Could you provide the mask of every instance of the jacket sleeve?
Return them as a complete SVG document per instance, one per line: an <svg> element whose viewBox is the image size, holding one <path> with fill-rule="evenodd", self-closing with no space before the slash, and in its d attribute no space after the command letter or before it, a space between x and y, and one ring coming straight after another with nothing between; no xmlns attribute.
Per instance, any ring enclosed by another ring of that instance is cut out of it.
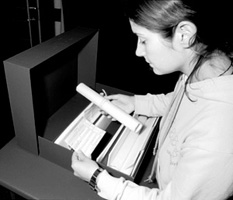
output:
<svg viewBox="0 0 233 200"><path fill-rule="evenodd" d="M135 113L145 115L150 117L157 116L163 116L167 109L167 108L171 101L174 92L172 92L167 94L153 95L148 93L147 95L135 95Z"/></svg>
<svg viewBox="0 0 233 200"><path fill-rule="evenodd" d="M232 124L233 116L229 114L233 112L230 110L228 115L225 113L217 123L212 123L216 115L211 114L211 115L203 120L188 133L178 152L178 162L174 164L168 161L169 169L161 165L157 176L159 183L162 179L163 184L160 184L160 188L150 188L138 185L123 178L115 178L108 174L107 171L102 172L98 177L97 182L98 187L100 190L99 195L105 199L114 200L189 200L193 199L198 200L208 199L215 200L222 200L227 199L228 196L233 194L233 160L232 133L233 129ZM167 174L171 177L167 181L163 179L163 174ZM165 153L168 151L162 151Z"/></svg>
<svg viewBox="0 0 233 200"><path fill-rule="evenodd" d="M186 148L184 154L185 154L178 166L174 176L164 189L153 188L153 189L138 185L130 181L127 181L123 178L116 178L111 176L105 171L99 175L98 186L100 190L99 195L105 199L114 200L183 200L200 199L223 200L232 193L233 161L233 154L211 152L203 149L194 149Z"/></svg>
<svg viewBox="0 0 233 200"><path fill-rule="evenodd" d="M189 200L193 199L198 200L208 199L215 200L223 200L233 194L233 163L232 130L233 132L232 124L233 116L231 115L221 116L221 120L216 123L210 123L214 121L215 115L210 115L210 116L201 121L198 128L192 129L189 136L187 136L179 151L178 161L174 166L173 163L166 163L170 165L169 170L161 165L159 170L158 179L160 182L163 173L168 174L170 173L170 177L168 181L163 180L163 184L160 185L160 188L155 188L151 189L146 187L140 186L130 181L128 181L122 178L116 178L109 175L106 171L100 175L98 185L101 191L99 194L106 199L115 200Z"/></svg>

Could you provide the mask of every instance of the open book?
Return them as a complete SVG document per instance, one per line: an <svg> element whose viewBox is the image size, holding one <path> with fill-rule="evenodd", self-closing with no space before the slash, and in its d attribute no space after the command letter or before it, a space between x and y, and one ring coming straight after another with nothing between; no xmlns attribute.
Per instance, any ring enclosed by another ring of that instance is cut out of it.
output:
<svg viewBox="0 0 233 200"><path fill-rule="evenodd" d="M135 114L132 116L126 113L114 105L109 101L82 83L77 86L77 91L91 101L91 102L73 121L62 133L57 139L55 143L69 149L76 150L74 151L82 150L87 156L92 157L93 153L96 149L100 149L97 156L95 156L97 162L101 163L112 168L130 176L134 175L135 170L136 170L141 159L144 154L147 145L150 140L153 130L159 118L152 118ZM117 131L109 137L106 143L102 142L108 133L106 131L112 120L102 114L101 110L103 110L122 123L120 124ZM97 147L101 146L101 148Z"/></svg>

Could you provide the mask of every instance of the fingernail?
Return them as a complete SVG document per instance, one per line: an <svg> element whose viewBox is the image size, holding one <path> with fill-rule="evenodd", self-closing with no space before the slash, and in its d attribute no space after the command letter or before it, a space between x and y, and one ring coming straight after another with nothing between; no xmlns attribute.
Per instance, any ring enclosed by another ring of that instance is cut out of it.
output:
<svg viewBox="0 0 233 200"><path fill-rule="evenodd" d="M107 96L107 94L105 90L103 88L102 90L104 94L104 96Z"/></svg>

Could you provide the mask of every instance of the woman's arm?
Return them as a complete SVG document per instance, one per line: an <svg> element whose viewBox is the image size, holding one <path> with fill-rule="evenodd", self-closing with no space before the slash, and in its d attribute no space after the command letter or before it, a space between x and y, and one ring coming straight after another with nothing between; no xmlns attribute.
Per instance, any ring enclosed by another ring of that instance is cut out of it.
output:
<svg viewBox="0 0 233 200"><path fill-rule="evenodd" d="M104 97L109 100L115 105L123 110L128 113L135 111L136 114L140 114L148 116L163 116L166 111L167 108L171 101L174 92L172 92L165 95L164 94L156 95L149 94L145 95L138 95L130 96L121 94L111 95Z"/></svg>
<svg viewBox="0 0 233 200"><path fill-rule="evenodd" d="M198 200L203 199L222 200L229 196L232 191L233 177L233 154L220 153L199 149L194 149L188 148L184 150L184 154L182 160L180 161L171 181L167 184L165 188L161 189L156 188L152 189L142 186L140 186L130 181L127 181L122 178L115 178L111 176L105 171L100 174L97 181L98 188L100 189L99 195L104 198L114 200L179 200L189 200L193 199Z"/></svg>
<svg viewBox="0 0 233 200"><path fill-rule="evenodd" d="M154 95L150 94L144 95L135 95L135 113L153 117L154 116L163 116L167 110L168 107L172 99L174 92L173 92L166 94Z"/></svg>

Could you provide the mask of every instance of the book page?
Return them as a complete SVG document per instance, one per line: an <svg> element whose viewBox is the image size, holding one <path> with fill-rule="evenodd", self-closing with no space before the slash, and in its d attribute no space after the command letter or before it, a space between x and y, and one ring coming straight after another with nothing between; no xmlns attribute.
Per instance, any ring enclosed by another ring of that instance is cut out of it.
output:
<svg viewBox="0 0 233 200"><path fill-rule="evenodd" d="M72 131L66 139L65 141L69 147L75 151L81 150L86 156L91 157L91 155L94 150L104 135L105 133L105 131L101 129L89 122L86 118L82 118L82 120L74 127Z"/></svg>

